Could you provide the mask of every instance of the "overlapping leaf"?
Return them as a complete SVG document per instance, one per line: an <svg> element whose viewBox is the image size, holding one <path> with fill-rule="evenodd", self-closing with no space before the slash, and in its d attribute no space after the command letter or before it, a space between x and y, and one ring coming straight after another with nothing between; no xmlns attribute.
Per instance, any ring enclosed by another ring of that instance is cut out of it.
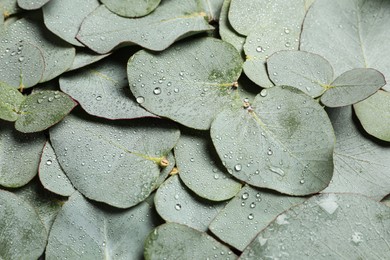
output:
<svg viewBox="0 0 390 260"><path fill-rule="evenodd" d="M24 101L25 97L16 89L15 88L3 83L0 83L0 118L4 120L11 121L16 121L19 115L18 114L19 109L22 102Z"/></svg>
<svg viewBox="0 0 390 260"><path fill-rule="evenodd" d="M160 4L161 0L149 0L145 1L129 0L122 1L112 0L101 0L102 3L111 11L121 16L130 17L139 17L144 16L150 13L156 9L159 4Z"/></svg>
<svg viewBox="0 0 390 260"><path fill-rule="evenodd" d="M40 8L50 1L51 0L33 0L35 1L27 0L17 0L17 5L23 9L28 10L35 10Z"/></svg>

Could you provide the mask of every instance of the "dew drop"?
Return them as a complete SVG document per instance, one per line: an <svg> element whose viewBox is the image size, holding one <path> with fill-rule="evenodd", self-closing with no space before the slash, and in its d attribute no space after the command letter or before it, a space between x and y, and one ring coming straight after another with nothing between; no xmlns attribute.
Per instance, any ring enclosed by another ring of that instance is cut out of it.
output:
<svg viewBox="0 0 390 260"><path fill-rule="evenodd" d="M256 207L256 203L254 202L253 201L250 205L250 208L255 208Z"/></svg>
<svg viewBox="0 0 390 260"><path fill-rule="evenodd" d="M215 174L214 177L214 179L217 179L215 180L219 179L219 174Z"/></svg>
<svg viewBox="0 0 390 260"><path fill-rule="evenodd" d="M101 96L97 96L96 99L97 101L101 101L102 99L102 97Z"/></svg>
<svg viewBox="0 0 390 260"><path fill-rule="evenodd" d="M47 160L46 163L46 165L51 165L52 163L52 161L51 160Z"/></svg>
<svg viewBox="0 0 390 260"><path fill-rule="evenodd" d="M181 204L177 204L176 203L175 208L177 211L181 210L181 206L182 208Z"/></svg>
<svg viewBox="0 0 390 260"><path fill-rule="evenodd" d="M263 48L260 46L259 45L256 49L257 52L263 52Z"/></svg>
<svg viewBox="0 0 390 260"><path fill-rule="evenodd" d="M24 58L25 57L20 57L18 58L19 62L23 62Z"/></svg>
<svg viewBox="0 0 390 260"><path fill-rule="evenodd" d="M260 96L265 97L266 97L268 93L266 92L268 92L267 89L263 89L262 91L261 89Z"/></svg>
<svg viewBox="0 0 390 260"><path fill-rule="evenodd" d="M249 198L249 194L246 192L244 192L241 197L244 201L245 200Z"/></svg>
<svg viewBox="0 0 390 260"><path fill-rule="evenodd" d="M50 102L52 102L54 99L54 97L49 97L48 100Z"/></svg>
<svg viewBox="0 0 390 260"><path fill-rule="evenodd" d="M153 90L153 92L156 96L157 95L161 94L161 88L157 87Z"/></svg>
<svg viewBox="0 0 390 260"><path fill-rule="evenodd" d="M300 180L300 184L304 184L306 182L303 180L304 179Z"/></svg>
<svg viewBox="0 0 390 260"><path fill-rule="evenodd" d="M43 101L43 99L38 99L37 102L39 104L41 104Z"/></svg>
<svg viewBox="0 0 390 260"><path fill-rule="evenodd" d="M235 171L239 172L239 170L240 172L242 168L241 164L236 164L234 167Z"/></svg>
<svg viewBox="0 0 390 260"><path fill-rule="evenodd" d="M145 103L144 102L145 100L143 96L139 96L136 98L136 102L139 104Z"/></svg>
<svg viewBox="0 0 390 260"><path fill-rule="evenodd" d="M285 28L284 31L285 34L289 34L290 32L291 31L287 28Z"/></svg>
<svg viewBox="0 0 390 260"><path fill-rule="evenodd" d="M254 218L254 216L251 212L248 216L249 221L250 220L253 220Z"/></svg>

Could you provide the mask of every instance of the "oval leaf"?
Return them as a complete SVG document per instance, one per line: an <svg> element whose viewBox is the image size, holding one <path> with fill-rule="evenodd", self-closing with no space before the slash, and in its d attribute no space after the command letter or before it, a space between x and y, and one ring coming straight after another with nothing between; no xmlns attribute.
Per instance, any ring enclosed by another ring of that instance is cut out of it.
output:
<svg viewBox="0 0 390 260"><path fill-rule="evenodd" d="M261 232L245 250L240 258L245 259L281 258L296 259L381 259L386 259L390 253L388 242L390 238L389 230L390 224L389 220L390 208L380 203L371 200L361 195L347 194L326 194L313 197L303 204L294 207L277 217L274 222Z"/></svg>
<svg viewBox="0 0 390 260"><path fill-rule="evenodd" d="M209 129L212 120L223 107L231 104L233 98L232 91L233 85L241 74L242 60L236 49L228 43L212 38L201 38L190 41L181 42L159 54L147 52L143 50L138 52L129 60L127 70L131 90L139 103L148 110L160 116L167 117L184 125L197 129Z"/></svg>
<svg viewBox="0 0 390 260"><path fill-rule="evenodd" d="M149 0L145 1L131 0L120 1L114 0L101 0L102 3L111 11L121 16L130 17L139 17L144 16L150 13L156 9L159 4L160 4L161 0Z"/></svg>
<svg viewBox="0 0 390 260"><path fill-rule="evenodd" d="M0 82L0 119L2 119L8 121L16 121L19 115L18 113L21 103L24 101L25 97L16 89L15 88L8 85Z"/></svg>
<svg viewBox="0 0 390 260"><path fill-rule="evenodd" d="M327 115L321 106L309 96L297 89L290 87L274 87L258 95L251 106L246 109L240 108L229 108L218 114L212 124L211 131L211 137L221 160L233 176L255 186L268 188L292 195L304 195L318 192L327 186L332 176L333 168L332 156L335 139L332 127Z"/></svg>
<svg viewBox="0 0 390 260"><path fill-rule="evenodd" d="M147 198L154 188L160 173L159 163L175 145L179 137L179 132L170 124L161 120L131 120L131 122L119 122L93 121L88 118L82 118L74 116L69 116L50 131L51 142L55 151L61 166L76 189L88 198L106 203L119 208L127 208L135 205Z"/></svg>
<svg viewBox="0 0 390 260"><path fill-rule="evenodd" d="M229 250L230 249L205 233L198 231L186 226L174 223L168 223L158 227L151 233L150 233L145 242L145 248L144 255L146 260L161 259L210 259L214 258L214 255L222 255L224 259L236 259L236 255Z"/></svg>
<svg viewBox="0 0 390 260"><path fill-rule="evenodd" d="M27 0L17 0L17 3L20 8L27 10L35 10L40 8L50 1L51 0L33 0L35 1Z"/></svg>
<svg viewBox="0 0 390 260"><path fill-rule="evenodd" d="M111 51L115 46L126 44L137 44L147 49L156 50L164 50L178 39L201 32L213 29L207 22L203 10L199 10L196 0L181 0L180 3L174 0L165 0L160 5L152 14L141 18L132 19L121 17L111 12L103 5L90 14L84 21L81 26L77 39L93 50L102 54Z"/></svg>
<svg viewBox="0 0 390 260"><path fill-rule="evenodd" d="M7 191L0 190L0 228L1 232L0 237L0 259L38 259L43 254L47 240L47 233L45 227L33 207L17 196Z"/></svg>

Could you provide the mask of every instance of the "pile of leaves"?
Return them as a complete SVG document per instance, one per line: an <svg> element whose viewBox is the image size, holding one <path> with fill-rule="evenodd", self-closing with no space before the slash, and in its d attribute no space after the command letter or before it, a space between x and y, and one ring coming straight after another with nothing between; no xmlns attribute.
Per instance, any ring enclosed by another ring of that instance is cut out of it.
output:
<svg viewBox="0 0 390 260"><path fill-rule="evenodd" d="M125 0L1 0L0 28L0 259L227 259L313 259L386 259L390 254L390 211L386 197L390 192L390 84L390 49L386 45L390 40L390 1L380 0Z"/></svg>

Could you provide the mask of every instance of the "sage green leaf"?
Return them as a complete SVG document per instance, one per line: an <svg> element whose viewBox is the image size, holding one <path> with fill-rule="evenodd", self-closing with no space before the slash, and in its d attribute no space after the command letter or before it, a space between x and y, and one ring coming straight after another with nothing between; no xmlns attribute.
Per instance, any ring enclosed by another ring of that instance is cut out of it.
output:
<svg viewBox="0 0 390 260"><path fill-rule="evenodd" d="M73 45L78 46L85 46L75 38L83 21L87 16L89 14L97 8L98 8L100 4L98 0L52 0L43 7L44 22L47 28L52 32L67 42ZM64 24L66 24L66 29L64 29Z"/></svg>
<svg viewBox="0 0 390 260"><path fill-rule="evenodd" d="M18 90L13 87L9 86L6 84L0 82L0 119L1 119L9 121L14 121L18 118L18 114L19 108L21 104L24 100L25 98Z"/></svg>
<svg viewBox="0 0 390 260"><path fill-rule="evenodd" d="M15 124L15 128L19 131L26 133L37 132L47 129L60 121L78 104L67 95L58 91L39 91L41 92L34 93L30 95L22 102L19 116Z"/></svg>
<svg viewBox="0 0 390 260"><path fill-rule="evenodd" d="M368 138L363 129L359 129L353 119L352 106L340 107L342 108L329 109L328 113L333 125L336 135L336 146L334 152L334 175L331 182L324 192L360 193L379 201L383 197L390 193L390 160L390 146Z"/></svg>
<svg viewBox="0 0 390 260"><path fill-rule="evenodd" d="M383 47L383 43L390 41L390 35L387 30L390 26L390 2L386 1L344 0L339 1L325 0L317 0L311 7L306 16L302 32L300 49L320 54L331 63L337 76L348 70L356 68L372 68L376 69L385 75L386 81L390 82L390 49Z"/></svg>
<svg viewBox="0 0 390 260"><path fill-rule="evenodd" d="M220 15L219 24L219 33L221 37L221 39L233 45L239 52L239 53L243 53L243 46L245 41L245 37L242 36L237 33L230 24L229 20L228 19L228 13L231 1L232 0L225 0L222 7Z"/></svg>
<svg viewBox="0 0 390 260"><path fill-rule="evenodd" d="M276 218L276 216L288 209L294 205L303 202L306 198L286 196L276 193L268 192L263 190L259 190L249 186L244 186L238 195L228 203L223 210L221 210L211 223L209 227L211 231L219 238L226 243L236 248L242 252L257 234Z"/></svg>
<svg viewBox="0 0 390 260"><path fill-rule="evenodd" d="M17 0L17 5L23 9L28 10L35 10L40 8L50 1L51 0L33 0L35 1L27 0Z"/></svg>
<svg viewBox="0 0 390 260"><path fill-rule="evenodd" d="M227 173L226 169L222 164L214 148L208 132L182 131L179 141L175 147L175 153L177 166L179 169L181 179L189 189L190 189L199 196L212 201L221 201L229 199L236 195L241 188L241 184L235 180Z"/></svg>
<svg viewBox="0 0 390 260"><path fill-rule="evenodd" d="M151 233L150 233L145 242L145 246L144 255L146 260L161 259L211 259L215 257L215 255L223 257L225 259L236 259L237 257L230 249L202 231L200 232L184 225L173 223L168 223L158 227Z"/></svg>
<svg viewBox="0 0 390 260"><path fill-rule="evenodd" d="M27 88L36 85L41 79L44 72L44 62L41 50L39 48L32 44L20 42L10 42L7 40L7 33L3 33L0 37L2 40L0 43L0 48L2 55L0 59L0 68L1 66L0 76L1 82L6 83L6 84L15 88L21 87L22 88Z"/></svg>
<svg viewBox="0 0 390 260"><path fill-rule="evenodd" d="M94 63L110 55L111 53L100 55L102 54L97 54L94 52L88 49L84 48L80 48L76 50L76 55L71 66L71 67L68 68L68 71L76 70L78 69Z"/></svg>
<svg viewBox="0 0 390 260"><path fill-rule="evenodd" d="M148 0L144 1L132 0L116 1L118 0L101 0L102 3L111 11L121 16L128 17L139 17L147 15L156 9L159 4L160 4L161 0Z"/></svg>
<svg viewBox="0 0 390 260"><path fill-rule="evenodd" d="M119 60L110 58L83 69L65 75L60 78L60 86L62 90L80 103L80 104L89 114L110 119L127 119L151 116L154 116L140 107L128 89L128 84L126 72L126 63Z"/></svg>
<svg viewBox="0 0 390 260"><path fill-rule="evenodd" d="M67 118L50 130L51 142L61 166L75 188L88 198L106 203L119 208L127 208L135 205L147 198L154 188L160 173L159 164L174 146L179 138L179 132L170 124L162 120L137 120L112 122L102 121L93 121L89 118L82 118L74 116L68 116Z"/></svg>
<svg viewBox="0 0 390 260"><path fill-rule="evenodd" d="M178 175L174 175L164 182L157 191L155 198L156 209L159 214L165 221L178 223L186 225L200 231L207 231L208 227L212 220L225 205L225 203L218 203L205 200L197 196L188 190L185 185L180 182Z"/></svg>
<svg viewBox="0 0 390 260"><path fill-rule="evenodd" d="M321 102L326 106L331 107L335 107L351 105L363 100L372 95L378 90L386 84L385 78L378 70L372 69L361 68L359 69L353 69L343 73L338 77L330 84L329 88L321 97Z"/></svg>
<svg viewBox="0 0 390 260"><path fill-rule="evenodd" d="M130 88L139 103L149 111L160 116L166 117L192 128L199 129L209 129L211 122L217 113L225 106L229 106L235 96L232 87L237 80L241 73L242 61L240 56L235 48L229 44L217 39L206 37L180 42L163 52L158 54L142 50L133 55L128 62L127 72Z"/></svg>
<svg viewBox="0 0 390 260"><path fill-rule="evenodd" d="M390 142L390 127L389 129L390 121L390 93L383 91L378 91L378 92L366 99L361 102L354 104L354 109L356 114L365 130L371 135L382 140Z"/></svg>
<svg viewBox="0 0 390 260"><path fill-rule="evenodd" d="M207 13L209 18L209 21L218 21L220 16L221 11L224 0L201 0L202 6L203 4L203 9L206 10Z"/></svg>
<svg viewBox="0 0 390 260"><path fill-rule="evenodd" d="M301 51L280 51L275 53L267 59L268 75L275 85L287 85L296 87L314 98L323 94L326 89L325 87L333 81L333 69L329 62L319 55L312 53Z"/></svg>
<svg viewBox="0 0 390 260"><path fill-rule="evenodd" d="M70 259L138 259L142 259L143 247L143 242L149 233L155 226L151 208L146 202L127 210L120 210L93 204L87 200L80 194L76 192L64 205L55 220L50 233L46 250L46 259L63 259L65 254Z"/></svg>
<svg viewBox="0 0 390 260"><path fill-rule="evenodd" d="M327 115L321 106L308 95L295 88L283 86L270 88L258 95L252 103L246 106L248 108L238 107L228 108L217 115L211 126L211 137L218 154L230 174L239 179L254 186L268 188L292 195L304 195L318 192L328 186L332 176L333 168L333 162L332 157L335 139L332 126Z"/></svg>
<svg viewBox="0 0 390 260"><path fill-rule="evenodd" d="M0 4L0 9L2 13L6 18L21 11L17 3L17 0L2 0Z"/></svg>
<svg viewBox="0 0 390 260"><path fill-rule="evenodd" d="M1 186L13 188L20 187L26 184L37 174L38 170L39 161L45 141L45 136L42 134L24 134L14 130L13 125L7 122L1 122L0 133L0 184Z"/></svg>
<svg viewBox="0 0 390 260"><path fill-rule="evenodd" d="M72 195L75 190L70 181L63 171L59 163L56 155L50 143L46 141L46 144L43 150L41 160L39 166L39 177L40 181L44 187L46 189L56 194L63 196L68 196Z"/></svg>
<svg viewBox="0 0 390 260"><path fill-rule="evenodd" d="M75 48L64 42L51 33L42 25L42 21L39 19L35 20L31 18L23 18L9 25L6 35L3 35L4 39L15 44L20 44L23 48L27 42L40 47L44 59L45 69L42 78L40 82L48 81L56 77L67 70L72 64L75 54Z"/></svg>
<svg viewBox="0 0 390 260"><path fill-rule="evenodd" d="M24 186L19 189L13 191L13 193L17 195L22 199L29 203L35 210L44 225L48 234L56 216L61 207L64 202L60 197L44 189L38 178L34 178L31 182Z"/></svg>
<svg viewBox="0 0 390 260"><path fill-rule="evenodd" d="M234 29L239 33L243 35L248 35L255 28L260 26L265 29L273 27L275 24L279 24L283 29L283 26L290 30L295 30L297 25L300 29L300 27L305 14L305 3L301 0L289 0L291 1L277 0L272 1L266 0L232 0L229 9L229 20Z"/></svg>
<svg viewBox="0 0 390 260"><path fill-rule="evenodd" d="M390 226L390 208L380 203L374 201L364 196L353 194L324 194L310 198L307 202L292 208L279 216L266 228L260 232L256 239L248 246L239 259L262 259L266 258L295 259L387 259L390 253L388 242L390 238L388 230Z"/></svg>
<svg viewBox="0 0 390 260"><path fill-rule="evenodd" d="M0 259L38 259L43 254L47 240L47 233L45 227L33 207L11 192L0 190L0 228L1 232L0 237Z"/></svg>
<svg viewBox="0 0 390 260"><path fill-rule="evenodd" d="M118 45L128 45L137 44L147 49L159 51L165 49L177 40L194 34L214 29L207 22L205 18L205 11L199 9L197 0L181 0L179 4L176 0L164 0L154 12L147 16L140 18L132 19L121 17L109 11L104 5L98 8L87 17L82 24L77 37L81 42L96 52L103 54L108 52Z"/></svg>

